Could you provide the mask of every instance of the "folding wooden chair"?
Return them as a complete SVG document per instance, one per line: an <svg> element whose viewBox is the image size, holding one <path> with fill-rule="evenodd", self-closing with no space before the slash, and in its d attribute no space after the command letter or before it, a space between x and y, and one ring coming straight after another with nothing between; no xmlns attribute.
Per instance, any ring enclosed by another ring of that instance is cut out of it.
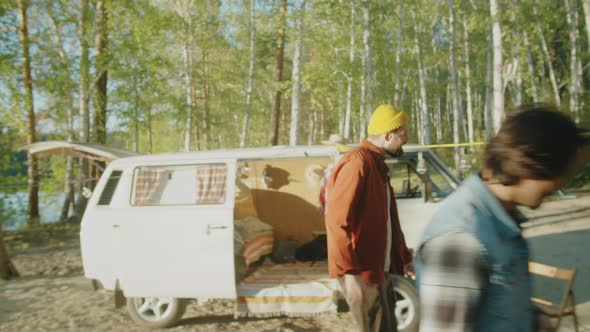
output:
<svg viewBox="0 0 590 332"><path fill-rule="evenodd" d="M557 331L564 316L573 316L575 331L578 332L578 323L575 308L574 294L572 289L576 273L576 269L562 269L554 266L546 265L534 262L529 262L529 273L551 278L558 279L568 282L560 303L555 303L545 300L533 297L532 296L531 301L546 315L550 317L557 318L557 322L555 326Z"/></svg>

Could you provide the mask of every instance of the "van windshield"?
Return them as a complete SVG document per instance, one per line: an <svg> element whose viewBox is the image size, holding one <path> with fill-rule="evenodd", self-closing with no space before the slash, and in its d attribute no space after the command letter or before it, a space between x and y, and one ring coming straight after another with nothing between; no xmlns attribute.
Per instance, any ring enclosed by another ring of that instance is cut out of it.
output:
<svg viewBox="0 0 590 332"><path fill-rule="evenodd" d="M386 162L390 171L390 182L398 199L423 197L423 184L425 180L430 181L432 185L433 196L437 198L444 198L454 191L456 187L452 173L447 169L440 169L446 166L437 158L425 153L425 158L426 174L422 175L417 172L417 165L418 153L408 153L401 158L389 159Z"/></svg>

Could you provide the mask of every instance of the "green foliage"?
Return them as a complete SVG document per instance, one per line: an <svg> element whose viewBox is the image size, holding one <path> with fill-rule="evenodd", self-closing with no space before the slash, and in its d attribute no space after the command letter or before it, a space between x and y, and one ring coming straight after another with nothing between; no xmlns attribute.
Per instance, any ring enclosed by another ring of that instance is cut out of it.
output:
<svg viewBox="0 0 590 332"><path fill-rule="evenodd" d="M188 107L186 75L190 73L195 81L195 112L192 121L199 131L190 133L193 147L203 148L205 107L208 111L209 149L237 147L245 110L250 51L250 0L196 0L191 8L185 7L190 1L144 1L123 0L106 2L109 7L108 106L108 144L132 149L137 126L139 152L150 152L148 137L152 136L151 153L183 150ZM409 113L412 120L411 142L418 142L417 128L419 85L414 40L417 35L426 82L428 112L431 116L431 139L435 141L435 127L441 127L443 144L452 141L452 130L447 91L451 74L450 63L449 2L434 0L369 1L371 64L370 106L393 102L394 94L399 93L398 106ZM316 143L339 130L346 105L346 89L349 76L352 84L352 131L358 139L363 47L363 0L315 0L307 2L304 19L302 85L299 142L306 142L309 136ZM74 124L77 133L80 74L79 2L38 0L32 2L29 11L32 66L39 131L44 138L65 139L68 110L74 113ZM550 63L555 70L562 100L562 108L569 113L570 44L567 14L562 1L542 0L502 1L500 10L506 64L518 61L524 102L532 101L531 82L523 39L524 32L528 33L534 64L534 78L542 100L549 101L553 99L547 67ZM291 75L295 36L296 2L289 0L288 7L283 83L275 84L276 52L279 2L272 0L251 0L256 3L255 24L256 28L254 82L247 146L267 145L269 133L271 98L276 89L283 91L280 142L286 144L290 123ZM470 67L476 141L485 138L484 114L487 77L488 38L491 25L488 0L455 1L455 39L461 110L466 113L465 78L467 57ZM0 173L7 174L22 169L23 163L11 157L18 146L23 145L26 126L23 98L22 72L17 30L0 31ZM56 157L42 161L43 191L56 192L62 191L65 164ZM95 4L91 1L90 15L85 23L90 51L91 85L95 74ZM0 27L18 26L14 2L0 1ZM583 67L587 65L590 57L583 10L579 5L579 33ZM506 86L506 105L508 112L515 106L511 97L518 93L514 82ZM551 62L547 62L540 46L541 36L549 43ZM194 59L189 69L185 61L185 47L189 42ZM349 60L351 27L354 35L354 62ZM464 19L468 30L469 55L465 56ZM439 150L447 162L453 163L452 150ZM478 160L481 150L468 150L469 158ZM590 114L583 112L580 117L582 125L590 123ZM23 182L22 177L2 177L0 183L7 181ZM396 67L395 53L401 44L400 69ZM403 5L402 26L398 27L399 5ZM351 22L351 4L356 10L355 20ZM440 123L434 120L440 102ZM583 184L588 178L581 174L576 181ZM588 95L582 94L583 105L590 103ZM416 27L412 22L411 9L416 12ZM462 130L460 141L468 141ZM543 36L539 35L537 24L542 28ZM396 78L401 85L395 92ZM584 88L590 83L586 74Z"/></svg>

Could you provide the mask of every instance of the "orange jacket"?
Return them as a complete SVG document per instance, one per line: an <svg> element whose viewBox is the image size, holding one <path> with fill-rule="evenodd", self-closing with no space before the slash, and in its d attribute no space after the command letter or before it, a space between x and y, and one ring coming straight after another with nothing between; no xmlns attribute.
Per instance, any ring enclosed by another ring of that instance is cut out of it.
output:
<svg viewBox="0 0 590 332"><path fill-rule="evenodd" d="M387 240L387 231L388 211L391 215L392 240L390 273L403 274L403 266L411 261L411 254L406 245L404 236L401 230L394 193L389 183L388 169L383 153L371 143L364 139L361 146L344 155L333 170L327 185L327 209L326 222L328 249L328 261L330 277L336 278L348 274L360 274L367 284L379 284L383 283ZM387 211L387 188L391 189L391 210Z"/></svg>

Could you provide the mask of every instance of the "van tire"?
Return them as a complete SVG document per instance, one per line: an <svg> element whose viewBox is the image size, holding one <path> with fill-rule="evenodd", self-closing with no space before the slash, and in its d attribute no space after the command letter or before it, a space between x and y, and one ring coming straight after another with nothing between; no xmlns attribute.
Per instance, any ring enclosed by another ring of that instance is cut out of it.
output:
<svg viewBox="0 0 590 332"><path fill-rule="evenodd" d="M417 332L419 328L420 313L419 302L416 287L412 281L397 275L389 275L394 287L396 306L396 318L398 321L398 332ZM399 305L403 303L403 309L400 309ZM400 314L404 318L400 319Z"/></svg>
<svg viewBox="0 0 590 332"><path fill-rule="evenodd" d="M135 297L127 299L127 309L132 319L136 322L145 327L152 328L167 328L172 326L178 322L184 313L187 305L187 300L168 297Z"/></svg>

